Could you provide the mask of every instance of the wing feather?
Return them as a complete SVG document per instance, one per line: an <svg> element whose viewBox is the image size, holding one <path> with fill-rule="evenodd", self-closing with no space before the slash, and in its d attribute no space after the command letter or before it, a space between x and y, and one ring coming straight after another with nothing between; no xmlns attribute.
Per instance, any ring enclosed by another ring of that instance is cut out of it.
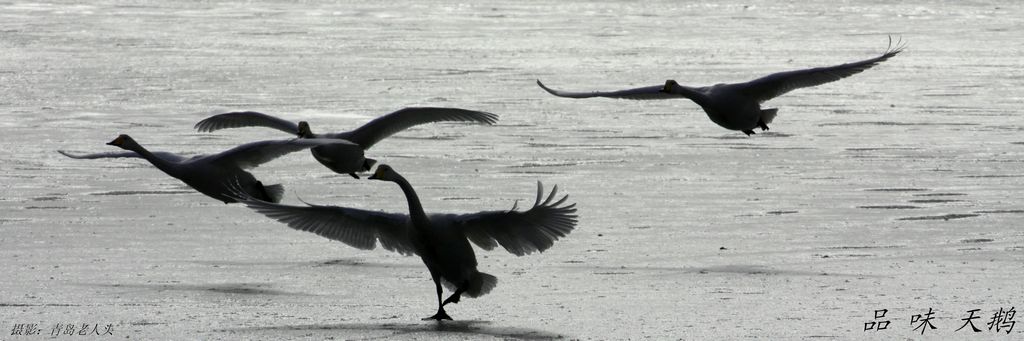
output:
<svg viewBox="0 0 1024 341"><path fill-rule="evenodd" d="M509 252L518 256L544 251L551 247L556 240L569 234L577 225L577 218L575 204L564 205L569 196L557 197L557 185L545 199L542 184L538 181L537 198L533 207L526 211L518 211L515 207L507 211L492 211L453 216L452 219L455 225L459 227L471 242L486 250L490 250L499 245Z"/></svg>
<svg viewBox="0 0 1024 341"><path fill-rule="evenodd" d="M220 163L232 163L243 169L249 169L290 153L322 145L332 145L332 147L342 147L347 146L352 149L352 153L362 154L362 148L350 142L342 140L317 138L313 139L294 138L294 139L260 141L244 144L221 153L207 156L209 162Z"/></svg>
<svg viewBox="0 0 1024 341"><path fill-rule="evenodd" d="M547 87L537 79L537 85L547 92L558 97L575 98L584 98L601 97L640 100L678 99L680 95L665 92L663 85L643 87L616 91L575 92L556 90Z"/></svg>
<svg viewBox="0 0 1024 341"><path fill-rule="evenodd" d="M883 54L877 57L860 61L832 66L782 72L773 74L745 83L738 84L743 92L760 102L763 102L800 88L811 87L835 81L862 72L879 64L895 56L903 51L905 46L898 42L893 48L890 41L890 48Z"/></svg>
<svg viewBox="0 0 1024 341"><path fill-rule="evenodd" d="M497 122L498 116L493 113L455 108L429 107L407 107L377 118L352 131L334 135L335 137L351 141L367 149L382 140L396 133L417 125L438 122L476 122L490 125Z"/></svg>
<svg viewBox="0 0 1024 341"><path fill-rule="evenodd" d="M68 157L76 159L91 159L114 158L144 158L140 155L133 151L106 152L87 154L76 154L62 150L58 150L57 152ZM156 156L162 159L173 162L179 162L185 159L184 157L167 152L151 152Z"/></svg>
<svg viewBox="0 0 1024 341"><path fill-rule="evenodd" d="M358 249L371 250L375 248L378 240L382 248L405 255L415 255L415 250L408 236L408 219L406 215L344 207L315 205L306 203L307 206L292 206L258 200L236 190L234 195L239 201L260 214L283 223L296 230L311 232L329 239L336 240Z"/></svg>
<svg viewBox="0 0 1024 341"><path fill-rule="evenodd" d="M249 111L243 111L241 112L231 112L215 115L198 122L194 128L201 132L210 132L222 129L230 128L249 127L265 127L280 130L294 135L298 134L298 124L293 122L269 115L257 112Z"/></svg>

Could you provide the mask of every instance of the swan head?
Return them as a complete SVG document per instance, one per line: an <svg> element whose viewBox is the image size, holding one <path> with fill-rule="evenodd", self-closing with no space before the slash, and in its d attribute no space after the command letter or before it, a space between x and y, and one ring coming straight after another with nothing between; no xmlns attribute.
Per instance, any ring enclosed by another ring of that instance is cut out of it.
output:
<svg viewBox="0 0 1024 341"><path fill-rule="evenodd" d="M308 122L304 121L300 121L298 124L298 129L297 133L298 137L303 138L312 138L314 137L309 125Z"/></svg>
<svg viewBox="0 0 1024 341"><path fill-rule="evenodd" d="M399 176L397 172L387 164L381 164L376 170L368 179L388 181L395 181Z"/></svg>
<svg viewBox="0 0 1024 341"><path fill-rule="evenodd" d="M138 144L129 136L125 134L121 134L117 138L105 144L115 146L125 149L129 149Z"/></svg>

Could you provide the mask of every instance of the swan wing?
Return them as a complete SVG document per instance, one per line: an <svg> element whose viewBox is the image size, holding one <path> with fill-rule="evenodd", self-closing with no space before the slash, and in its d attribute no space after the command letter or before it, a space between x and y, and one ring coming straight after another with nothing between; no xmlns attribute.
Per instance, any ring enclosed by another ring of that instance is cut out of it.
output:
<svg viewBox="0 0 1024 341"><path fill-rule="evenodd" d="M575 204L566 204L567 194L556 200L557 185L545 199L542 183L538 182L537 197L535 204L527 211L518 211L515 207L507 211L490 211L454 216L453 223L458 226L470 241L488 251L499 245L509 252L518 256L543 251L551 247L556 240L567 235L575 228L577 221Z"/></svg>
<svg viewBox="0 0 1024 341"><path fill-rule="evenodd" d="M311 232L326 238L338 241L359 249L368 250L374 249L378 241L384 249L406 255L414 255L415 251L408 237L408 219L406 215L343 207L314 205L306 203L307 206L292 206L258 200L237 190L232 196L239 197L239 201L260 214L283 223L296 230Z"/></svg>
<svg viewBox="0 0 1024 341"><path fill-rule="evenodd" d="M58 150L57 152L68 157L76 159L91 159L114 158L144 158L136 152L130 151L109 152L86 154L77 154L61 150ZM151 152L156 156L168 161L175 162L179 162L185 159L184 157L167 152Z"/></svg>
<svg viewBox="0 0 1024 341"><path fill-rule="evenodd" d="M377 118L350 132L340 134L336 137L353 142L367 149L378 142L396 133L417 125L436 122L476 122L490 125L497 122L498 116L493 113L455 108L431 107L407 107Z"/></svg>
<svg viewBox="0 0 1024 341"><path fill-rule="evenodd" d="M293 135L298 134L298 124L293 122L269 115L257 112L249 111L244 111L240 112L231 112L215 115L198 122L194 128L201 132L210 132L222 129L230 128L249 127L264 127L271 128L283 131Z"/></svg>
<svg viewBox="0 0 1024 341"><path fill-rule="evenodd" d="M549 93L558 97L577 98L585 98L600 97L641 100L678 99L680 95L664 92L664 85L651 86L622 90L601 92L603 91L587 92L573 92L557 90L547 87L537 79L537 85Z"/></svg>
<svg viewBox="0 0 1024 341"><path fill-rule="evenodd" d="M286 154L322 145L343 146L349 146L355 150L361 147L345 140L315 138L313 139L293 138L295 139L275 140L268 140L248 143L236 147L218 154L210 155L206 157L206 162L236 165L243 169L249 169L270 161Z"/></svg>
<svg viewBox="0 0 1024 341"><path fill-rule="evenodd" d="M864 71L902 52L905 47L898 42L895 48L890 47L884 54L874 58L843 64L831 66L775 73L746 83L739 84L741 91L759 102L763 102L800 88L811 87L835 81Z"/></svg>

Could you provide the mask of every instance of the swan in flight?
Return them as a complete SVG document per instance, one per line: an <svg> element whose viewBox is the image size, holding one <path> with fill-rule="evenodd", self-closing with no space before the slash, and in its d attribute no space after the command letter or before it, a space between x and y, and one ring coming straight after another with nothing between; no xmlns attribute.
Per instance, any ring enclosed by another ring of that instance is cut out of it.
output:
<svg viewBox="0 0 1024 341"><path fill-rule="evenodd" d="M410 182L387 165L381 164L369 179L396 182L405 194L409 208L409 215L343 207L314 205L290 206L262 201L237 192L240 201L257 212L286 224L293 229L311 232L363 250L373 249L378 241L384 249L407 255L419 255L427 267L435 285L438 303L437 313L423 320L437 320L452 319L443 309L446 304L459 302L461 295L476 297L486 294L498 283L495 277L477 270L477 262L471 242L488 251L500 245L507 251L518 256L546 250L558 239L569 234L577 223L575 204L566 204L567 194L556 201L557 185L545 199L542 184L538 182L536 203L528 210L519 212L514 205L511 210L489 211L467 214L426 214ZM442 302L442 283L455 292Z"/></svg>
<svg viewBox="0 0 1024 341"><path fill-rule="evenodd" d="M815 86L835 81L864 71L902 52L905 46L901 41L897 41L894 46L891 36L888 50L878 57L839 65L774 73L745 83L724 83L703 87L693 87L681 85L674 80L667 80L664 85L652 86L608 92L574 92L555 90L547 87L537 79L537 84L550 94L561 97L578 98L602 97L641 100L671 99L683 97L691 100L702 107L710 119L715 123L726 129L741 131L748 135L755 134L753 128L769 129L767 124L772 122L777 112L778 108L761 109L762 103L796 89Z"/></svg>
<svg viewBox="0 0 1024 341"><path fill-rule="evenodd" d="M289 153L317 146L329 146L337 148L361 149L357 145L344 141L329 139L295 139L262 141L245 144L217 154L199 155L188 158L167 152L155 152L147 150L129 136L122 134L107 144L125 149L125 152L111 152L80 155L58 150L63 155L77 159L124 158L143 158L165 173L180 180L197 191L218 200L228 203L237 202L233 196L225 195L236 185L249 196L272 202L279 202L283 193L283 187L279 184L265 185L244 169L250 169Z"/></svg>
<svg viewBox="0 0 1024 341"><path fill-rule="evenodd" d="M357 172L369 171L377 160L365 158L364 151L383 139L408 128L422 124L447 121L464 121L492 124L497 122L498 116L492 113L455 108L425 107L408 107L377 118L352 131L320 134L313 133L306 121L293 122L262 113L249 111L224 113L212 116L197 123L194 128L202 132L210 132L227 128L259 126L276 129L296 135L301 138L322 138L346 140L363 147L357 150L341 145L329 145L314 147L311 151L315 159L336 173L349 175L358 179Z"/></svg>

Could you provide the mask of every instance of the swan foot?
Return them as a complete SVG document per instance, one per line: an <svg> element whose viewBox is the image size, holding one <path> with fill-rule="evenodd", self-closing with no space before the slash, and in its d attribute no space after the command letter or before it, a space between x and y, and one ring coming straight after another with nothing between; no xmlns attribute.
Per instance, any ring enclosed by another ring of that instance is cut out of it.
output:
<svg viewBox="0 0 1024 341"><path fill-rule="evenodd" d="M347 174L356 179L360 179L360 178L355 172L351 172Z"/></svg>
<svg viewBox="0 0 1024 341"><path fill-rule="evenodd" d="M442 303L442 306L451 303L458 304L460 301L460 294L457 293L452 295L448 298Z"/></svg>
<svg viewBox="0 0 1024 341"><path fill-rule="evenodd" d="M441 321L442 320L453 320L444 310L443 308L439 308L438 312L434 315L426 318L423 318L424 321L431 320Z"/></svg>
<svg viewBox="0 0 1024 341"><path fill-rule="evenodd" d="M459 303L461 296L466 290L470 284L469 281L465 281L462 286L458 287L456 291L441 304L441 307L450 303Z"/></svg>
<svg viewBox="0 0 1024 341"><path fill-rule="evenodd" d="M770 128L762 121L758 123L758 127L760 127L762 131L768 131Z"/></svg>
<svg viewBox="0 0 1024 341"><path fill-rule="evenodd" d="M742 132L746 134L748 136L755 134L756 134L753 130L747 129L749 130L742 130Z"/></svg>

